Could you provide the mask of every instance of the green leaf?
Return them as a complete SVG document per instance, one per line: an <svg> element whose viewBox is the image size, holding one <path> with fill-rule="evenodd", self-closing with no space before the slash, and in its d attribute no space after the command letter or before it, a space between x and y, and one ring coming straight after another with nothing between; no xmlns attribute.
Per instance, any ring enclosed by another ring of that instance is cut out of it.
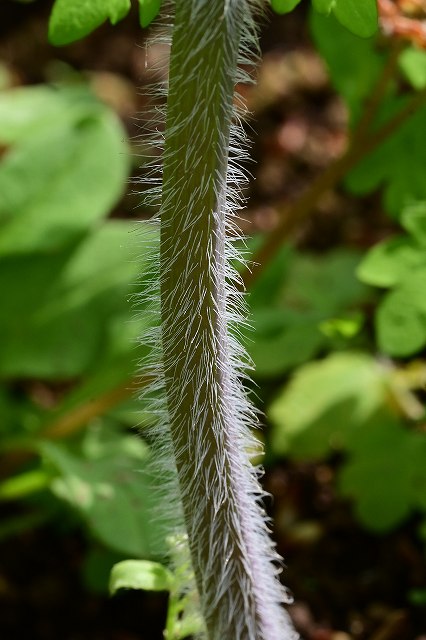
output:
<svg viewBox="0 0 426 640"><path fill-rule="evenodd" d="M304 317L300 314L276 310L263 309L255 311L252 315L252 319L255 329L255 340L249 341L247 346L249 353L255 364L255 372L257 377L267 377L276 376L308 360L315 355L324 342L324 337L319 330L318 319L308 314Z"/></svg>
<svg viewBox="0 0 426 640"><path fill-rule="evenodd" d="M285 243L274 256L272 260L267 263L252 287L249 292L249 301L251 309L258 309L264 307L269 307L276 304L278 297L282 291L285 284L289 277L289 271L294 264L294 254L291 247ZM240 252L244 253L243 245Z"/></svg>
<svg viewBox="0 0 426 640"><path fill-rule="evenodd" d="M153 21L160 11L162 0L139 0L139 15L140 23L143 28L147 27Z"/></svg>
<svg viewBox="0 0 426 640"><path fill-rule="evenodd" d="M415 239L423 249L426 247L426 202L418 202L406 207L401 214L401 224Z"/></svg>
<svg viewBox="0 0 426 640"><path fill-rule="evenodd" d="M426 51L412 47L404 49L398 58L399 66L403 74L415 89L420 90L426 87Z"/></svg>
<svg viewBox="0 0 426 640"><path fill-rule="evenodd" d="M111 220L76 246L71 246L65 251L42 255L3 258L0 262L0 287L3 293L0 309L0 332L8 337L0 351L0 375L21 377L62 378L72 377L105 364L125 360L119 367L125 377L137 355L135 348L135 335L145 327L143 316L138 321L131 322L132 306L127 300L132 291L137 277L145 269L146 257L140 255L140 240L131 221Z"/></svg>
<svg viewBox="0 0 426 640"><path fill-rule="evenodd" d="M330 449L339 449L346 446L353 431L371 417L384 402L386 389L386 380L385 373L371 356L362 353L346 352L335 353L320 361L310 363L299 368L289 384L284 388L270 407L268 415L273 425L272 444L274 451L279 454L289 453L294 456L304 458L318 458L327 454Z"/></svg>
<svg viewBox="0 0 426 640"><path fill-rule="evenodd" d="M74 106L74 97L77 101L84 99L82 90L77 91L63 90L59 91L46 86L37 86L33 87L22 87L0 92L0 141L4 144L11 144L21 140L25 141L34 134L34 132L44 127L50 127L52 123L69 117L70 111ZM88 96L88 91L83 92Z"/></svg>
<svg viewBox="0 0 426 640"><path fill-rule="evenodd" d="M335 0L312 0L312 4L315 10L319 12L320 13L329 14L331 11Z"/></svg>
<svg viewBox="0 0 426 640"><path fill-rule="evenodd" d="M96 317L86 308L75 309L66 300L62 300L62 308L53 292L59 289L58 281L72 250L66 252L48 257L42 256L21 259L15 258L3 259L0 263L0 287L4 293L0 310L0 331L8 337L0 352L0 374L5 376L64 377L77 375L86 368L94 357L99 344L99 337L96 330Z"/></svg>
<svg viewBox="0 0 426 640"><path fill-rule="evenodd" d="M72 454L63 446L49 442L42 442L39 448L45 460L57 470L59 474L51 483L52 491L78 511L94 535L101 541L112 549L127 555L142 557L164 552L165 543L159 530L154 526L154 508L153 481L146 469L147 453L142 461L139 455L130 457L127 445L122 443L123 437L116 433L115 448L113 453L100 452L99 456L92 456Z"/></svg>
<svg viewBox="0 0 426 640"><path fill-rule="evenodd" d="M0 387L0 452L6 451L10 448L14 449L15 445L17 439L26 439L32 435L39 427L42 420L43 410L28 397L17 397L13 390L13 384L9 389L9 386L4 385Z"/></svg>
<svg viewBox="0 0 426 640"><path fill-rule="evenodd" d="M426 283L426 267L423 265L415 269L413 269L411 273L395 291L402 291L411 302L422 314L426 314L426 298L424 294Z"/></svg>
<svg viewBox="0 0 426 640"><path fill-rule="evenodd" d="M300 312L305 318L308 312L315 314L317 320L327 318L350 305L354 305L365 299L367 291L364 285L360 284L354 274L360 260L360 254L354 251L344 250L334 250L323 256L300 254L294 259L287 273L287 277L281 293L280 300L283 309L290 309Z"/></svg>
<svg viewBox="0 0 426 640"><path fill-rule="evenodd" d="M52 478L51 475L44 470L40 469L34 469L9 478L0 483L0 500L18 500L49 487Z"/></svg>
<svg viewBox="0 0 426 640"><path fill-rule="evenodd" d="M421 509L426 513L426 436L424 432L411 433L411 439L410 443L411 449L409 452L409 456L411 464L412 476L412 486L413 490L412 501L415 507Z"/></svg>
<svg viewBox="0 0 426 640"><path fill-rule="evenodd" d="M372 37L376 32L378 27L378 16L376 0L313 0L313 6L316 11L323 14L329 14L333 12L338 21L347 29L357 36L364 38Z"/></svg>
<svg viewBox="0 0 426 640"><path fill-rule="evenodd" d="M374 35L378 28L378 13L376 0L334 0L332 7L334 14L341 24L356 35L364 38L368 38Z"/></svg>
<svg viewBox="0 0 426 640"><path fill-rule="evenodd" d="M368 252L366 256L357 269L357 275L363 282L380 287L390 287L402 282L411 274L413 269L426 263L426 257L423 251L415 241L405 236L397 236L376 245Z"/></svg>
<svg viewBox="0 0 426 640"><path fill-rule="evenodd" d="M127 144L123 140L126 135L116 115L86 95L82 105L71 100L62 107L68 111L68 117L61 116L46 126L36 128L28 138L20 140L3 158L0 168L0 255L11 254L36 250L55 250L78 237L96 221L108 214L123 191L129 168L129 156ZM27 119L29 128L31 120Z"/></svg>
<svg viewBox="0 0 426 640"><path fill-rule="evenodd" d="M369 439L364 438L362 449L344 466L340 476L340 489L345 496L350 496L355 499L355 509L359 518L366 526L377 531L385 531L394 526L409 514L410 508L410 462L407 456L407 438L405 432L399 425L385 421L374 425L369 431Z"/></svg>
<svg viewBox="0 0 426 640"><path fill-rule="evenodd" d="M340 488L343 494L355 498L355 508L359 518L368 528L381 532L388 530L396 525L408 515L413 505L415 477L418 471L413 464L414 443L413 434L389 417L384 417L363 431L363 438L358 440L356 450L343 469L340 476ZM422 461L423 469L426 463L426 456Z"/></svg>
<svg viewBox="0 0 426 640"><path fill-rule="evenodd" d="M321 323L319 329L325 335L332 338L340 337L347 338L351 338L357 335L362 328L364 321L364 315L360 312L354 312L343 317L331 318L328 320Z"/></svg>
<svg viewBox="0 0 426 640"><path fill-rule="evenodd" d="M379 147L362 160L348 175L346 179L346 184L355 194L365 194L378 189L384 189L384 199L386 210L397 219L407 206L420 201L426 201L426 183L423 169L426 164L426 107L421 107L400 126L398 130L392 135ZM386 107L380 116L383 123L402 109L406 104L406 100L402 98L392 102L388 100Z"/></svg>
<svg viewBox="0 0 426 640"><path fill-rule="evenodd" d="M116 24L120 20L128 13L131 5L130 0L56 0L51 15L49 23L49 39L52 44L57 45L65 45L82 38L98 27L105 21L109 19L112 24Z"/></svg>
<svg viewBox="0 0 426 640"><path fill-rule="evenodd" d="M293 256L288 249L283 249L278 258L263 275L249 297L255 333L255 340L247 339L247 349L255 364L256 375L260 377L276 376L313 357L327 341L325 334L320 330L321 323L342 312L350 305L356 304L365 298L366 290L354 277L354 270L359 260L358 253L347 251L334 251L322 257L299 254Z"/></svg>
<svg viewBox="0 0 426 640"><path fill-rule="evenodd" d="M426 315L421 312L411 294L412 289L403 286L387 294L378 309L375 321L379 348L390 355L398 357L405 357L421 349L426 344ZM419 296L424 296L424 289L414 292Z"/></svg>
<svg viewBox="0 0 426 640"><path fill-rule="evenodd" d="M377 52L372 41L359 38L352 34L340 24L333 15L326 17L311 11L310 22L311 31L317 48L327 64L331 80L338 93L342 95L351 111L351 120L356 121L360 116L363 109L363 103L367 99L376 83L384 64L384 56Z"/></svg>
<svg viewBox="0 0 426 640"><path fill-rule="evenodd" d="M300 0L271 0L271 4L272 8L276 13L280 14L284 14L289 12L293 10L300 2Z"/></svg>
<svg viewBox="0 0 426 640"><path fill-rule="evenodd" d="M140 560L125 560L114 565L111 572L109 589L112 596L120 589L140 589L150 591L168 591L173 587L174 581L173 575L167 568L160 564L155 562Z"/></svg>

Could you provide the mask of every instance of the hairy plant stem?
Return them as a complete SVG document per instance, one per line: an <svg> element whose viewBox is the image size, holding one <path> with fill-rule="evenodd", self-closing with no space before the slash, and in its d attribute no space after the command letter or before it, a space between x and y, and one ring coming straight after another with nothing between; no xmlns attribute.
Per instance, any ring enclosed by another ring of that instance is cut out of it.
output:
<svg viewBox="0 0 426 640"><path fill-rule="evenodd" d="M229 298L226 286L225 241L226 226L228 153L233 115L233 97L244 12L249 10L247 0L177 0L171 55L163 177L160 255L162 350L170 429L192 562L209 639L219 640L269 640L288 637L277 603L281 595L269 557L264 559L266 544L259 537L263 523L245 447L245 425L233 386L239 384L230 364L231 355L226 317ZM265 573L271 577L265 588ZM252 515L260 521L253 524ZM270 604L275 599L276 611Z"/></svg>

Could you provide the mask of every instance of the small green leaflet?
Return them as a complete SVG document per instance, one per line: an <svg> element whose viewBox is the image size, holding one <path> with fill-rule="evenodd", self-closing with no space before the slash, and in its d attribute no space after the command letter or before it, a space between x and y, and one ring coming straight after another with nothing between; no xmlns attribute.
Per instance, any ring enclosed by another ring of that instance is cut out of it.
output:
<svg viewBox="0 0 426 640"><path fill-rule="evenodd" d="M341 24L357 35L365 38L373 36L377 29L378 25L378 16L376 0L335 0L332 6L332 11Z"/></svg>
<svg viewBox="0 0 426 640"><path fill-rule="evenodd" d="M56 0L50 17L49 26L49 39L51 43L58 46L68 44L76 40L83 38L107 20L114 24L121 20L128 12L131 5L130 0Z"/></svg>
<svg viewBox="0 0 426 640"><path fill-rule="evenodd" d="M271 4L272 8L276 13L281 14L287 13L293 10L300 2L300 0L271 0Z"/></svg>
<svg viewBox="0 0 426 640"><path fill-rule="evenodd" d="M426 258L424 250L414 239L406 236L395 236L389 239L375 245L366 255L358 267L356 272L358 277L361 281L374 286L381 287L391 287L400 284L411 277L413 270L419 267L426 266Z"/></svg>
<svg viewBox="0 0 426 640"><path fill-rule="evenodd" d="M162 0L139 0L139 17L141 26L145 28L153 21L160 11L161 5Z"/></svg>
<svg viewBox="0 0 426 640"><path fill-rule="evenodd" d="M420 50L413 47L409 47L402 52L399 58L398 63L401 70L404 75L410 83L415 89L420 90L426 87L426 53L424 50Z"/></svg>
<svg viewBox="0 0 426 640"><path fill-rule="evenodd" d="M332 12L342 25L355 34L361 37L371 37L376 32L378 24L378 17L376 0L312 0L314 9L320 13L329 14ZM286 13L291 11L299 4L300 0L271 0L271 7L278 13Z"/></svg>
<svg viewBox="0 0 426 640"><path fill-rule="evenodd" d="M330 450L336 450L348 448L361 427L369 422L386 401L386 371L376 364L375 360L366 353L354 351L334 352L321 360L312 361L298 368L290 381L279 393L269 408L268 416L272 424L271 448L276 455L290 455L295 459L312 460L326 456Z"/></svg>
<svg viewBox="0 0 426 640"><path fill-rule="evenodd" d="M312 2L314 9L320 13L322 13L326 14L330 13L335 2L335 0L312 0Z"/></svg>
<svg viewBox="0 0 426 640"><path fill-rule="evenodd" d="M174 581L173 574L165 567L159 563L145 560L124 560L114 565L111 572L109 588L111 596L121 589L141 589L151 591L168 591L172 588Z"/></svg>
<svg viewBox="0 0 426 640"><path fill-rule="evenodd" d="M409 283L404 283L387 294L381 302L376 313L375 324L377 335L378 344L381 351L395 357L406 357L422 349L426 342L426 327L424 309L422 309L422 293L424 289L417 291L413 290ZM415 283L420 282L424 287L425 272L420 271L416 274ZM413 296L417 293L417 299Z"/></svg>

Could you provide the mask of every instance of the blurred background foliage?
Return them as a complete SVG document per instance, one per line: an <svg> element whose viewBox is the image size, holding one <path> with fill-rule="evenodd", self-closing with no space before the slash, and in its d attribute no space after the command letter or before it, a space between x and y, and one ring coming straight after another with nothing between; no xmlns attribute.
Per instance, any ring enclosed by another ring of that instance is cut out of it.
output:
<svg viewBox="0 0 426 640"><path fill-rule="evenodd" d="M362 41L334 20L311 12L303 1L293 15L275 20L261 33L264 53L257 87L239 87L253 116L246 126L254 131L255 180L247 191L248 207L242 214L241 230L249 236L246 253L254 262L251 271L243 270L253 331L241 330L254 365L253 399L264 413L265 487L275 497L269 507L276 520L275 537L290 568L285 576L296 596L291 615L305 640L425 638L426 442L424 402L426 327L426 54L412 35L382 34ZM144 190L144 168L138 156L156 153L138 140L145 123L143 87L166 73L164 46L154 42L155 29L140 33L136 6L118 27L103 26L82 42L58 50L46 44L50 1L38 0L27 3L4 0L0 8L0 499L0 630L5 638L23 637L18 611L27 611L33 640L56 638L160 639L165 599L137 594L145 623L128 614L126 601L108 605L106 595L110 569L116 561L133 558L166 562L168 547L156 522L156 500L149 468L150 446L143 433L149 421L136 395L147 379L137 365L145 349L137 340L149 327L138 292L150 285L141 235L153 232L145 222L152 213L131 190ZM394 4L415 26L426 14L408 1ZM68 600L91 603L92 611L69 610ZM108 608L115 607L119 622L109 619ZM45 561L53 549L55 567Z"/></svg>

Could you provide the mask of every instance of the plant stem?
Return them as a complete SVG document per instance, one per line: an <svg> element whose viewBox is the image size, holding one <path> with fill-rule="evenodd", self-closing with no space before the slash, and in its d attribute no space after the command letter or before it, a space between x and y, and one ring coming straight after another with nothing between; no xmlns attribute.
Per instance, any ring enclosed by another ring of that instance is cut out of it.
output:
<svg viewBox="0 0 426 640"><path fill-rule="evenodd" d="M369 132L373 124L381 104L388 90L390 84L395 77L395 73L397 69L399 56L403 47L403 43L394 40L391 43L388 57L382 69L381 73L374 86L371 94L365 103L363 113L352 134L351 138L355 141L365 137Z"/></svg>
<svg viewBox="0 0 426 640"><path fill-rule="evenodd" d="M227 308L231 298L226 288L225 235L227 202L226 183L236 70L242 28L249 9L247 0L177 0L171 55L161 215L161 246L160 250L162 343L169 423L192 562L208 635L211 640L281 640L290 636L278 602L282 597L272 564L260 509L256 501L259 490L246 453L247 441L246 424L250 417L241 394L241 385L231 363L233 356L228 333Z"/></svg>
<svg viewBox="0 0 426 640"><path fill-rule="evenodd" d="M141 377L130 379L120 385L113 388L96 397L65 411L59 408L56 417L37 433L37 439L55 440L68 438L84 429L89 422L95 418L103 415L126 399L132 397L137 389L138 391L149 382L148 377ZM18 441L5 456L1 457L0 478L8 477L24 464L31 460L37 453L31 441L27 443Z"/></svg>
<svg viewBox="0 0 426 640"><path fill-rule="evenodd" d="M66 438L80 431L93 419L104 414L128 398L130 398L147 382L141 377L130 379L124 383L107 391L99 396L75 407L65 414L60 415L40 432L39 437L45 439L54 440Z"/></svg>

